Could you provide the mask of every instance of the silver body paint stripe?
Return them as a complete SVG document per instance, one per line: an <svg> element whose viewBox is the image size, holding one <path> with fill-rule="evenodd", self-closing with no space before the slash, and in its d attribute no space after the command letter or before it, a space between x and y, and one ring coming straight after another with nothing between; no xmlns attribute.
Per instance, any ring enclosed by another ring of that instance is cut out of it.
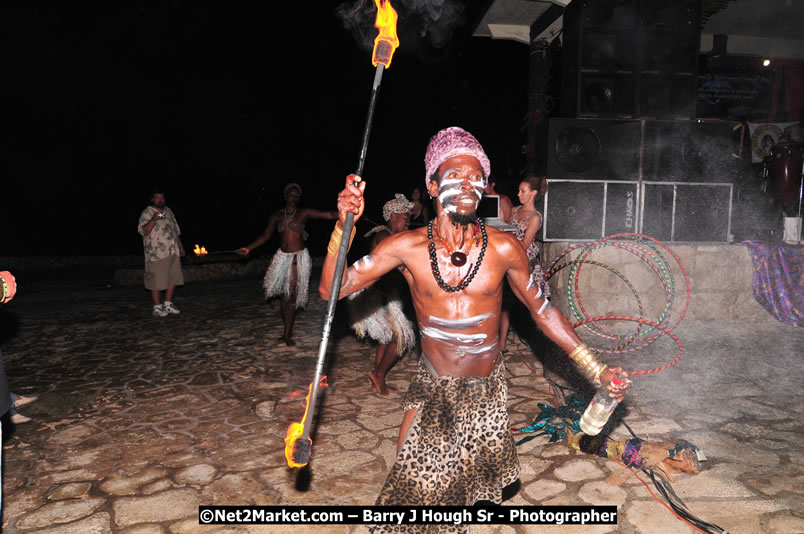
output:
<svg viewBox="0 0 804 534"><path fill-rule="evenodd" d="M479 325L480 324L487 319L495 315L491 313L487 313L481 315L470 317L463 319L444 319L432 316L428 317L430 322L436 325L454 329L461 329Z"/></svg>
<svg viewBox="0 0 804 534"><path fill-rule="evenodd" d="M420 325L420 331L421 335L426 336L434 340L456 342L462 344L475 346L482 343L487 337L487 335L482 333L476 334L467 334L448 332L431 327Z"/></svg>
<svg viewBox="0 0 804 534"><path fill-rule="evenodd" d="M531 277L526 287L526 290L530 290L536 285L536 281L534 277ZM533 298L538 298L542 296L543 293L541 285L538 285L538 292L536 296Z"/></svg>
<svg viewBox="0 0 804 534"><path fill-rule="evenodd" d="M355 262L352 267L359 271L365 269L370 269L373 265L373 260L370 255L366 255Z"/></svg>
<svg viewBox="0 0 804 534"><path fill-rule="evenodd" d="M498 348L499 342L499 337L496 337L493 342L485 344L480 346L474 347L461 347L460 351L464 353L475 354L480 354L484 352L493 351Z"/></svg>

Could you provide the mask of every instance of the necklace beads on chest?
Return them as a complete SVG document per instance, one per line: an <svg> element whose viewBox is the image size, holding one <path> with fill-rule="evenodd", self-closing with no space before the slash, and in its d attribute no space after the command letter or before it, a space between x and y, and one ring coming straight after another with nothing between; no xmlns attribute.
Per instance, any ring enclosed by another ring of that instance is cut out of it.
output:
<svg viewBox="0 0 804 534"><path fill-rule="evenodd" d="M438 264L435 244L433 237L434 220L430 220L428 224L427 236L429 241L428 246L432 272L435 279L441 289L447 292L454 292L461 291L469 285L477 273L483 260L488 243L488 238L485 226L482 221L475 219L475 234L473 234L467 253L471 250L472 243L474 242L477 230L479 227L482 237L482 244L478 255L477 262L472 266L470 266L470 270L458 285L452 286L446 283L441 276L440 270ZM460 267L466 263L466 254L459 251L451 252L445 242L439 235L442 244L450 255L450 260L453 265Z"/></svg>

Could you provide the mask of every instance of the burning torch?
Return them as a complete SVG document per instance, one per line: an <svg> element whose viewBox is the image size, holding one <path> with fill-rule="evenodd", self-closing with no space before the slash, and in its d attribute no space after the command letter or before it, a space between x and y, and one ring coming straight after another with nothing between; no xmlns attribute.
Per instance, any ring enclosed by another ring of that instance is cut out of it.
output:
<svg viewBox="0 0 804 534"><path fill-rule="evenodd" d="M232 254L236 253L236 250L224 250L209 252L204 246L200 246L196 244L193 251L196 256L212 255L221 254Z"/></svg>
<svg viewBox="0 0 804 534"><path fill-rule="evenodd" d="M289 429L286 439L286 458L290 467L301 467L309 463L312 442L309 436L314 411L322 378L324 361L331 328L340 291L341 282L347 257L349 238L342 240L339 247L328 305L323 328L314 380L311 384L300 434L294 440L292 434L297 432L299 423L293 423ZM358 162L356 175L362 176L375 107L384 69L390 66L392 56L399 43L396 33L396 24L398 16L388 0L374 0L377 10L375 27L380 31L374 42L372 63L376 68ZM346 215L343 231L345 236L350 236L354 225L354 214L350 212Z"/></svg>

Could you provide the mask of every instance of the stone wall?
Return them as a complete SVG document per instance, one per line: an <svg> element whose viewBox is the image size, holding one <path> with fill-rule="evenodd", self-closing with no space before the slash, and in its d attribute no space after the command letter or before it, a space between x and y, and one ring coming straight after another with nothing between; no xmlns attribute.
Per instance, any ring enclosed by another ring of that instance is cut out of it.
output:
<svg viewBox="0 0 804 534"><path fill-rule="evenodd" d="M41 271L87 267L131 267L143 264L143 254L135 255L99 256L0 256L0 269L14 271Z"/></svg>
<svg viewBox="0 0 804 534"><path fill-rule="evenodd" d="M190 258L183 261L182 267L185 283L246 277L258 277L263 275L269 266L272 256L263 256L256 258L247 258L231 255L231 257L217 258L213 256L198 258ZM114 273L114 283L121 285L143 285L143 267L141 265L135 268L117 268ZM323 258L312 258L313 268L320 268L323 263Z"/></svg>
<svg viewBox="0 0 804 534"><path fill-rule="evenodd" d="M131 286L143 284L143 255L137 255L103 256L12 256L0 257L0 270L9 270L14 273L31 272L42 273L46 276L67 272L66 277L75 276L75 272L82 272L84 277L98 276L101 271L106 278L107 273L113 273L112 278L117 285ZM273 255L267 255L256 257L241 257L234 254L199 256L189 255L182 259L182 268L186 283L201 281L243 277L256 277L264 274ZM320 268L323 263L323 258L312 258L313 268Z"/></svg>
<svg viewBox="0 0 804 534"><path fill-rule="evenodd" d="M683 320L704 321L720 320L775 321L776 319L754 300L752 285L753 267L747 248L739 244L729 245L676 244L670 247L678 256L687 272L691 289L690 305ZM633 292L623 280L610 270L596 265L583 264L579 270L578 291L587 316L619 315L639 316L639 305ZM669 300L658 276L645 261L625 250L612 246L607 246L592 253L587 259L607 265L629 280L640 298L646 319L656 321L663 313ZM671 318L671 323L681 313L686 296L685 280L681 270L670 254L662 250L662 255L670 262L675 286ZM552 300L564 313L570 313L567 295L569 268L564 268L551 279ZM545 243L544 257L548 266L559 254L571 247L570 242ZM566 261L575 259L579 255L575 252Z"/></svg>

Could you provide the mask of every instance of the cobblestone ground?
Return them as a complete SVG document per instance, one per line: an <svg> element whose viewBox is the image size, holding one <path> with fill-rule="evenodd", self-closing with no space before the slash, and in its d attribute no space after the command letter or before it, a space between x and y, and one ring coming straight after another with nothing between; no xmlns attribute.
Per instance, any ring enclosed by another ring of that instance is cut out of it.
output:
<svg viewBox="0 0 804 534"><path fill-rule="evenodd" d="M182 315L152 318L147 293L140 288L114 287L101 278L85 276L83 280L29 281L21 276L18 298L0 312L3 346L10 385L15 392L40 395L40 400L20 410L35 421L3 432L3 531L11 534L78 533L123 533L366 532L363 526L278 527L258 526L200 526L198 505L372 504L392 463L401 415L399 395L384 398L370 392L368 376L373 362L374 347L358 342L343 325L344 309L338 311L327 367L329 383L319 409L312 460L303 477L286 466L282 441L289 423L303 415L297 392L306 388L314 372L324 305L316 296L297 320L298 347L288 348L276 342L281 330L277 304L264 303L258 278L187 284L175 298ZM622 413L634 433L648 440L685 439L699 446L708 458L703 473L677 477L672 487L696 515L733 533L804 533L804 469L802 465L802 331L776 324L758 326L729 322L681 324L676 330L687 352L678 365L659 374L637 378ZM572 450L565 442L551 443L539 437L518 447L523 468L518 490L504 505L617 505L619 514L617 526L474 526L471 532L695 533L652 497L648 487L617 463ZM535 336L520 330L522 337L512 336L506 362L510 389L509 404L514 428L529 424L539 411L537 404L554 402L543 374L562 384L573 384L571 375L555 356L534 357ZM675 358L675 344L660 340L655 350L627 357L626 367L648 367ZM408 356L391 371L389 383L404 391L414 372L414 357ZM614 437L629 437L622 424L615 429Z"/></svg>

